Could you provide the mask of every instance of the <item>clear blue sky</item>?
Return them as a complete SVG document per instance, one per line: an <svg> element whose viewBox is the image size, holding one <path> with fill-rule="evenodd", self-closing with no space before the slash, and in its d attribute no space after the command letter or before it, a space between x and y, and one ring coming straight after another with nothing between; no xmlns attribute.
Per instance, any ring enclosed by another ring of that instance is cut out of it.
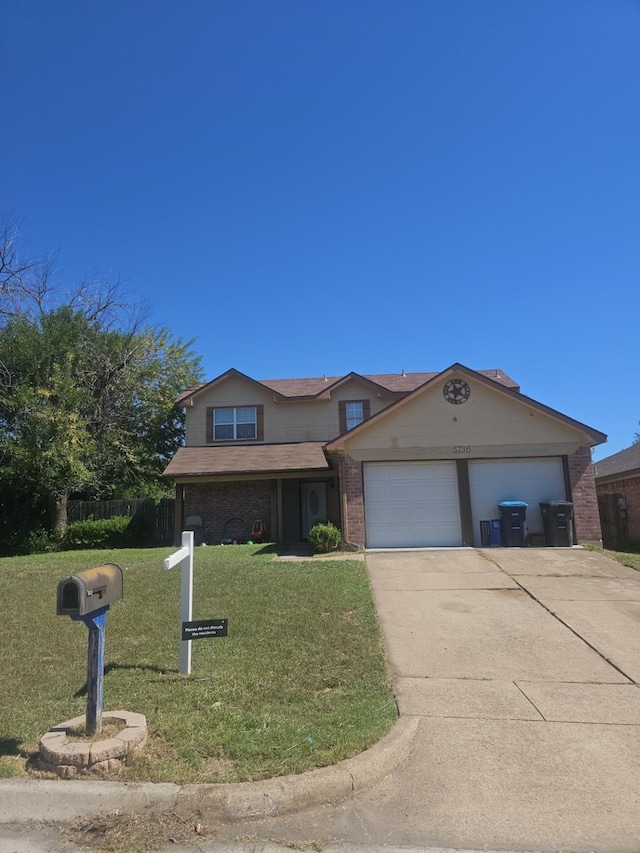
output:
<svg viewBox="0 0 640 853"><path fill-rule="evenodd" d="M169 326L177 337L194 338L209 379L232 366L257 378L441 370L457 360L475 369L501 368L519 382L524 393L610 435L597 459L631 445L640 419L638 316L640 296L640 3L635 0L82 0L4 0L0 38L3 126L0 142L1 207L16 213L32 249L58 252L61 287L91 272L121 274L130 293L152 304L152 322Z"/></svg>

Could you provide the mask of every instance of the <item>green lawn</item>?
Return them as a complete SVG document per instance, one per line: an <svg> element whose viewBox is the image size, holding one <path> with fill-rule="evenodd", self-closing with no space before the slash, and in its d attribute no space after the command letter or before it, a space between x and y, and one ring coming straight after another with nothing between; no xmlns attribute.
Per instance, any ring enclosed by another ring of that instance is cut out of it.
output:
<svg viewBox="0 0 640 853"><path fill-rule="evenodd" d="M593 549L598 550L606 555L611 557L624 565L632 568L640 572L640 553L628 552L621 552L609 550Z"/></svg>
<svg viewBox="0 0 640 853"><path fill-rule="evenodd" d="M179 676L180 567L165 572L161 562L173 549L70 552L0 559L0 776L20 776L31 772L40 737L49 727L86 712L85 680L88 631L83 623L55 615L57 583L63 576L111 561L119 564L124 572L124 599L113 605L107 616L104 692L104 711L124 709L146 714L150 738L145 752L121 769L115 779L179 782L238 781L300 772L357 754L386 734L397 715L390 687L365 565L356 561L276 561L274 548L259 546L221 546L196 549L193 619L228 618L229 637L193 641L192 676Z"/></svg>
<svg viewBox="0 0 640 853"><path fill-rule="evenodd" d="M583 546L588 550L608 556L620 563L636 570L640 572L640 553L636 552L627 552L604 549L594 544L588 544Z"/></svg>

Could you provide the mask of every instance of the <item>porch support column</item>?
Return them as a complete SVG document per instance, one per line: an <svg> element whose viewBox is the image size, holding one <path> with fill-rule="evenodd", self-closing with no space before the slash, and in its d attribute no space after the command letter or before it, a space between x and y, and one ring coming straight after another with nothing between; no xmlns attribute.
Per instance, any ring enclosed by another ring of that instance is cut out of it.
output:
<svg viewBox="0 0 640 853"><path fill-rule="evenodd" d="M175 490L175 501L174 524L174 545L179 546L181 541L181 536L183 524L184 508L184 487L181 483L176 483Z"/></svg>
<svg viewBox="0 0 640 853"><path fill-rule="evenodd" d="M277 526L277 541L280 542L284 541L283 509L283 500L282 479L278 477L277 481L276 504Z"/></svg>

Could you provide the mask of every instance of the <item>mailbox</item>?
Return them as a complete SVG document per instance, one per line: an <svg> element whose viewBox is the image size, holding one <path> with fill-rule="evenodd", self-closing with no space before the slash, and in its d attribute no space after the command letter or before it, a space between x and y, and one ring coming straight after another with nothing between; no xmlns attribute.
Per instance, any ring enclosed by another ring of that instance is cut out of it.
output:
<svg viewBox="0 0 640 853"><path fill-rule="evenodd" d="M59 582L57 590L57 615L65 615L73 617L82 617L106 607L123 598L123 581L122 570L118 565L111 563L94 568L64 578Z"/></svg>

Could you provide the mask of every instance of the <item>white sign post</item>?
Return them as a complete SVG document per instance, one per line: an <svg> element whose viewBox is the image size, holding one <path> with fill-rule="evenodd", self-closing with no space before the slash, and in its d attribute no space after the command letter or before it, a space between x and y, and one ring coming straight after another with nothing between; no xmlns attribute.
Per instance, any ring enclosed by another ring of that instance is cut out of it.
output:
<svg viewBox="0 0 640 853"><path fill-rule="evenodd" d="M164 569L169 570L179 563L182 563L181 586L180 649L180 673L189 675L191 671L191 650L192 640L182 640L182 623L192 621L193 577L193 567L194 535L193 531L182 531L181 548L164 561Z"/></svg>

